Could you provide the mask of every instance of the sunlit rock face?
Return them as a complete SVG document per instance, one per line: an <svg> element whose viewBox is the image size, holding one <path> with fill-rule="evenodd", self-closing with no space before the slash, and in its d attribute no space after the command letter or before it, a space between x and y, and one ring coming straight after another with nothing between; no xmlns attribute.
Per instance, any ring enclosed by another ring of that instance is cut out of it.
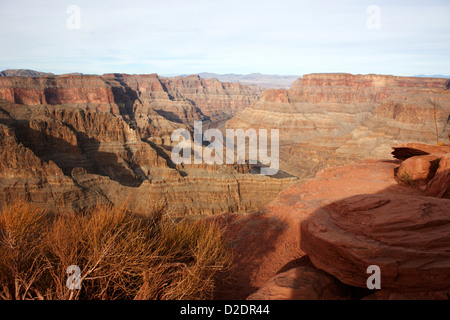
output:
<svg viewBox="0 0 450 320"><path fill-rule="evenodd" d="M312 177L320 168L344 164L357 159L373 158L385 158L390 156L391 145L409 142L435 143L439 140L448 143L450 130L449 116L450 112L449 79L401 77L376 75L328 74L309 74L296 81L289 90L265 90L258 101L237 114L225 126L229 128L278 128L280 132L280 168L299 177Z"/></svg>
<svg viewBox="0 0 450 320"><path fill-rule="evenodd" d="M193 121L200 120L206 124L219 122L230 118L234 113L247 107L259 97L260 89L239 84L223 83L216 80L202 80L198 76L166 78L155 75L136 75L111 74L100 76L87 76L79 75L31 77L0 77L0 116L2 147L2 156L0 198L3 204L18 199L30 201L54 210L65 211L87 207L103 202L115 204L126 201L136 210L147 211L164 207L168 213L175 215L194 214L212 214L227 211L250 211L259 208L272 199L281 191L293 183L296 179L277 179L251 174L248 165L176 165L171 160L171 133L178 128L192 129Z"/></svg>

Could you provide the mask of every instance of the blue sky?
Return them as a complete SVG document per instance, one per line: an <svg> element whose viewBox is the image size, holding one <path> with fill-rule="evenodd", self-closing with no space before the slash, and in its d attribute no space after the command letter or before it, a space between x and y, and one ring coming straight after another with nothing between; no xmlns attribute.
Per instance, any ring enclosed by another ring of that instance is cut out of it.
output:
<svg viewBox="0 0 450 320"><path fill-rule="evenodd" d="M56 1L0 0L0 70L11 68L24 68L57 73L79 72L100 74L112 72L135 73L188 74L203 72L228 73L262 73L299 75L318 72L344 72L365 74L370 73L402 75L433 74L450 74L450 0L414 1L357 1L303 1L297 0L259 1L233 0L222 1L208 0L136 0L106 1L62 0ZM68 20L73 18L73 12L66 12L71 4L79 8L79 29L68 29ZM379 10L379 16L374 16L373 6Z"/></svg>

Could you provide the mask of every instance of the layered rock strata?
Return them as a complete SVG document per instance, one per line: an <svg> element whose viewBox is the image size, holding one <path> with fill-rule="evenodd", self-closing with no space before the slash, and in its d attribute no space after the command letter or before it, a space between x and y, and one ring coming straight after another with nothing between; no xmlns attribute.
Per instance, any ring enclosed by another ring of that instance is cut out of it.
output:
<svg viewBox="0 0 450 320"><path fill-rule="evenodd" d="M212 214L227 211L249 211L259 208L289 185L296 179L275 179L251 174L248 165L175 165L170 158L171 147L170 134L177 128L191 129L194 120L201 120L207 122L220 121L250 104L259 94L259 89L235 84L220 83L216 80L204 80L194 77L163 78L156 75L135 76L115 74L100 76L88 76L2 77L0 81L0 96L1 152L2 156L0 198L2 205L17 199L31 201L53 210L68 211L91 206L100 202L117 204L126 201L136 210L149 211L163 207L171 215L198 214Z"/></svg>
<svg viewBox="0 0 450 320"><path fill-rule="evenodd" d="M260 96L261 89L236 83L222 83L215 79L201 79L197 76L167 78L156 74L144 75L106 74L102 76L71 75L36 77L1 77L0 82L0 98L12 103L26 105L67 105L93 111L110 112L115 115L120 115L130 126L138 131L142 138L155 137L165 137L176 128L182 125L192 125L194 121L217 121L230 119L232 115L248 106Z"/></svg>
<svg viewBox="0 0 450 320"><path fill-rule="evenodd" d="M415 141L424 143L449 142L450 126L450 84L449 79L400 77L376 75L326 74L309 74L296 81L289 90L265 90L260 99L249 107L241 111L226 124L227 128L280 129L280 157L281 169L299 177L311 177L320 169L346 164L353 160L369 158L386 158L390 156L391 145Z"/></svg>

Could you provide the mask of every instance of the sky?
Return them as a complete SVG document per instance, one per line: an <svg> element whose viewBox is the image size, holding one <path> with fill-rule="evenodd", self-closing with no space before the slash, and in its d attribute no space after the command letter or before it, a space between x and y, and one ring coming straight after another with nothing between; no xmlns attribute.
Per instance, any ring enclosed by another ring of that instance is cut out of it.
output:
<svg viewBox="0 0 450 320"><path fill-rule="evenodd" d="M90 74L117 73L141 74L158 73L162 75L193 74L202 72L247 74L254 73L293 75L328 72L344 72L356 74L431 75L439 74L450 75L450 0L415 1L353 0L342 1L320 0L316 1L286 0L271 1L261 0L123 0L119 1L69 0L48 1L34 0L0 0L0 69L30 69L58 74L77 72Z"/></svg>

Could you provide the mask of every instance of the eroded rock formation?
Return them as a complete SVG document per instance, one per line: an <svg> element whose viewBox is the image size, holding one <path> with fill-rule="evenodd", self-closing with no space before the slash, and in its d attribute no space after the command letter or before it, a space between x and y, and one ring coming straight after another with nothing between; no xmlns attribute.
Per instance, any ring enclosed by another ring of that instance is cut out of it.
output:
<svg viewBox="0 0 450 320"><path fill-rule="evenodd" d="M189 77L165 78L154 75L133 76L118 74L99 76L88 76L2 77L0 81L0 115L2 147L0 197L3 204L16 199L31 201L53 210L68 211L93 205L100 202L119 203L126 201L136 210L147 211L163 207L171 215L196 214L210 214L228 211L249 211L259 208L289 185L296 179L275 179L251 174L247 165L214 166L208 165L175 165L170 158L171 145L170 134L177 128L191 129L194 120L201 120L210 123L227 119L239 110L244 108L259 96L259 89L238 84L221 83L216 80L202 80L195 76Z"/></svg>
<svg viewBox="0 0 450 320"><path fill-rule="evenodd" d="M216 298L241 299L287 298L338 299L353 298L350 288L365 288L368 265L379 265L382 273L382 290L372 294L365 292L361 297L380 299L427 297L448 297L450 284L449 271L450 147L404 143L410 141L427 142L446 141L449 130L450 93L448 79L408 78L376 75L356 76L345 74L305 76L288 90L266 90L258 101L259 89L240 85L200 79L196 76L171 78L148 75L138 76L111 74L99 76L0 77L0 203L4 204L18 199L32 202L51 210L66 211L87 207L103 202L115 204L127 202L132 209L143 212L163 208L171 215L245 212L263 208L249 215L223 214L213 218L225 226L225 234L234 250L234 261L225 286L219 285ZM317 175L299 184L296 178L274 178L251 174L249 165L175 165L170 158L170 133L177 128L191 129L195 119L216 125L237 113L227 124L228 128L280 129L281 147L281 168L301 178ZM307 256L312 261L311 265L296 265L291 263ZM382 159L357 161L369 157ZM318 170L346 163L348 165ZM391 151L396 159L389 158Z"/></svg>
<svg viewBox="0 0 450 320"><path fill-rule="evenodd" d="M436 143L436 125L438 130L439 140L448 143L450 128L449 118L450 112L449 79L400 77L375 75L327 74L309 74L296 81L289 90L266 90L258 101L240 112L227 123L225 127L246 129L271 128L280 130L280 157L281 169L302 178L311 177L320 169L346 164L353 160L369 158L389 158L392 145L409 142ZM435 109L436 105L436 124L435 120Z"/></svg>
<svg viewBox="0 0 450 320"><path fill-rule="evenodd" d="M247 107L259 97L261 89L236 83L222 83L215 79L201 79L197 76L169 78L161 77L156 74L144 75L106 74L102 76L70 75L38 77L1 77L0 82L0 98L12 103L27 105L68 105L88 110L110 112L115 115L119 115L133 128L138 130L142 138L155 137L163 137L181 124L192 125L195 120L208 121L227 120L238 111Z"/></svg>
<svg viewBox="0 0 450 320"><path fill-rule="evenodd" d="M450 290L450 198L448 194L449 173L448 162L449 157L448 148L415 144L413 148L424 152L433 150L435 155L440 155L435 175L427 173L427 178L419 184L401 181L396 176L403 162L399 160L367 160L320 171L315 178L293 186L284 191L261 210L245 217L227 215L226 234L235 251L235 259L230 272L236 283L219 289L218 298L228 298L240 293L242 298L258 299L294 298L335 299L317 294L326 291L334 278L356 290L360 290L358 298L379 299L448 299ZM297 267L294 262L309 256L314 267L333 277L327 280L317 275L310 276L314 283L302 280L305 270L286 272ZM368 268L372 265L379 266L381 271L381 291L367 290ZM337 286L334 290L339 296L341 286ZM346 298L355 297L350 289ZM306 290L312 295L305 295Z"/></svg>

